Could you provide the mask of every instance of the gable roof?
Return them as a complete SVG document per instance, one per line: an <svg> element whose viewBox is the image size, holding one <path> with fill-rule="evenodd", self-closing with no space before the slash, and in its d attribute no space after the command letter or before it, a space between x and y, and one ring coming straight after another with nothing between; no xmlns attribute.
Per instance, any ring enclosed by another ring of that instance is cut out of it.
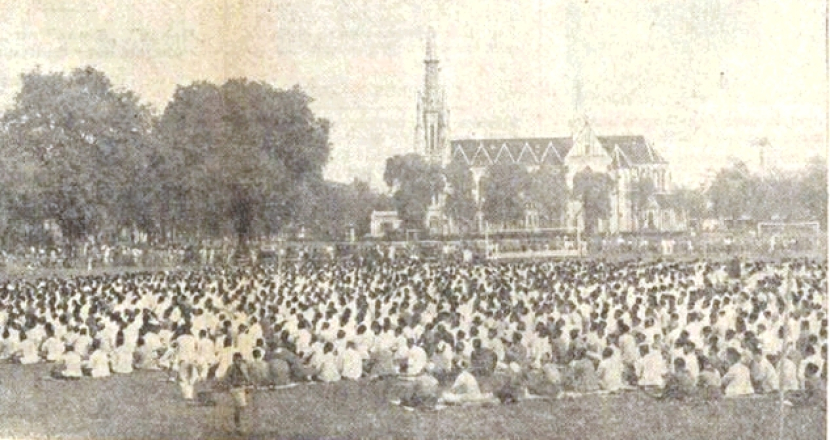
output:
<svg viewBox="0 0 830 440"><path fill-rule="evenodd" d="M488 166L497 163L513 163L531 166L545 164L562 165L564 157L571 148L572 142L571 138L514 138L512 139L468 139L452 140L450 144L452 160L460 160L470 166Z"/></svg>
<svg viewBox="0 0 830 440"><path fill-rule="evenodd" d="M640 165L653 164L666 164L667 162L645 139L643 136L601 136L597 138L605 150L611 155L614 162L614 166L618 168L626 168Z"/></svg>
<svg viewBox="0 0 830 440"><path fill-rule="evenodd" d="M459 160L470 166L488 166L503 162L535 166L543 164L561 166L573 145L573 140L569 137L549 138L478 139L459 139L450 141L451 161ZM614 168L627 168L650 164L666 164L667 162L643 136L600 136L596 138L602 147L611 156Z"/></svg>

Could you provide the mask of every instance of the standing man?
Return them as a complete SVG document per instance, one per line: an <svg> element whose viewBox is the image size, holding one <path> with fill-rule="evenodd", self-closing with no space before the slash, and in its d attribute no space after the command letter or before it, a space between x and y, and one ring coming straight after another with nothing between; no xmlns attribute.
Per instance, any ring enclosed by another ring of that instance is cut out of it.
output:
<svg viewBox="0 0 830 440"><path fill-rule="evenodd" d="M242 413L247 404L246 393L251 384L251 382L242 354L237 352L233 354L232 363L225 377L226 384L228 385L234 406L234 422L236 431L242 432Z"/></svg>

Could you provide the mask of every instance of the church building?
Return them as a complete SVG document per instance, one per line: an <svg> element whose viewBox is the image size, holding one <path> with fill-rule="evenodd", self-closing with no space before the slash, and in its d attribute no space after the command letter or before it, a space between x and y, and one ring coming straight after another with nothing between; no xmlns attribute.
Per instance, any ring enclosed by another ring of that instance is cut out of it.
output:
<svg viewBox="0 0 830 440"><path fill-rule="evenodd" d="M685 214L671 207L671 179L667 162L642 135L596 135L586 117L579 117L572 123L570 136L560 136L541 138L483 139L450 139L449 111L439 76L440 71L434 32L431 28L426 45L425 69L423 89L418 95L414 148L428 163L445 167L455 162L470 168L474 181L473 196L480 207L482 198L482 182L491 166L502 163L520 164L532 171L542 166L554 167L565 175L569 193L573 188L574 175L585 170L606 174L611 179L610 214L606 219L600 219L593 229L599 233L656 232L671 232L684 230L686 226ZM567 208L561 218L551 224L540 224L531 207L528 210L524 227L531 230L554 228L566 230L585 230L583 205L569 194ZM432 234L453 234L453 219L447 218L443 211L443 198L436 198L429 208L425 224ZM647 178L653 184L645 200L636 198L637 183ZM478 226L479 232L493 227L479 211Z"/></svg>

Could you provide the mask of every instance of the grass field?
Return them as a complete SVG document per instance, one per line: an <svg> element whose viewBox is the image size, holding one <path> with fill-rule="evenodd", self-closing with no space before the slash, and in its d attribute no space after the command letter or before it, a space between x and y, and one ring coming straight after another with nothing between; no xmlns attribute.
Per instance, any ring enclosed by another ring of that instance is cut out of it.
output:
<svg viewBox="0 0 830 440"><path fill-rule="evenodd" d="M320 438L419 439L519 439L778 439L778 402L773 396L722 401L714 405L695 405L655 401L637 392L615 396L590 396L552 401L529 401L507 406L481 407L451 407L435 412L411 411L389 404L390 383L371 382L301 385L290 389L256 392L245 416L247 435L234 434L232 428L230 398L227 394L218 394L216 407L195 406L182 400L175 383L165 381L165 373L139 372L131 375L69 382L41 379L48 374L48 366L23 366L0 364L0 438L110 438L133 439L166 438L174 439L265 438L309 439ZM825 439L826 415L818 408L792 408L787 410L785 439Z"/></svg>

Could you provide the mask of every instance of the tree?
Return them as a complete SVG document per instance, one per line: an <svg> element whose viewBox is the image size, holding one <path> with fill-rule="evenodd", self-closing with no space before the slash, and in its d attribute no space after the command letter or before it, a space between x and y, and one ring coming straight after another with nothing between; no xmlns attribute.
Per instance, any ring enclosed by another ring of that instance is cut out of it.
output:
<svg viewBox="0 0 830 440"><path fill-rule="evenodd" d="M742 162L737 161L729 167L721 169L716 176L706 195L711 204L713 214L718 217L736 220L751 214L753 201L756 191L756 185L746 165Z"/></svg>
<svg viewBox="0 0 830 440"><path fill-rule="evenodd" d="M484 178L483 191L483 209L485 217L490 221L506 225L511 223L520 222L524 219L526 209L526 199L529 186L529 175L527 169L521 165L510 163L497 163L489 168Z"/></svg>
<svg viewBox="0 0 830 440"><path fill-rule="evenodd" d="M528 197L537 209L542 223L553 226L559 226L563 216L567 209L568 193L566 178L565 174L555 167L544 165L537 170L531 173L529 177Z"/></svg>
<svg viewBox="0 0 830 440"><path fill-rule="evenodd" d="M447 215L454 220L461 234L472 232L475 228L475 218L477 211L477 207L473 192L475 184L471 170L464 164L459 161L453 161L444 169L444 175L448 184L446 202L445 206Z"/></svg>
<svg viewBox="0 0 830 440"><path fill-rule="evenodd" d="M828 172L826 159L819 157L811 158L808 163L802 179L800 179L799 192L797 198L806 209L811 217L809 220L818 220L823 230L827 230L828 212Z"/></svg>
<svg viewBox="0 0 830 440"><path fill-rule="evenodd" d="M35 222L52 219L58 224L69 246L91 233L100 232L115 233L121 227L133 224L135 218L146 217L142 207L128 202L131 188L136 188L144 175L149 155L148 136L151 125L151 112L133 93L114 89L108 78L101 72L88 67L74 70L70 74L32 72L22 75L22 88L15 98L12 109L3 115L2 124L5 132L4 155L8 160L14 157L15 169L6 169L17 183L13 199L33 201L34 207L16 210L32 216L28 221Z"/></svg>
<svg viewBox="0 0 830 440"><path fill-rule="evenodd" d="M315 116L309 108L312 99L297 86L289 90L277 89L263 82L233 79L220 86L204 82L179 87L158 122L156 129L159 148L156 160L156 174L173 203L160 206L165 221L178 225L191 225L196 228L218 233L223 220L228 220L243 251L257 227L267 223L270 230L275 231L294 220L294 210L302 183L310 179L321 179L322 170L330 154L329 121Z"/></svg>
<svg viewBox="0 0 830 440"><path fill-rule="evenodd" d="M656 192L656 187L652 178L647 176L640 176L632 181L630 193L630 201L632 206L633 216L636 222L638 229L643 229L643 225L640 223L641 213L647 206L650 199ZM652 225L646 225L646 227L650 227Z"/></svg>
<svg viewBox="0 0 830 440"><path fill-rule="evenodd" d="M356 179L352 183L347 184L317 180L310 180L304 183L301 188L301 202L297 207L297 221L309 230L313 237L330 240L341 240L345 237L349 227L353 227L357 236L362 236L370 232L370 222L371 212L378 207L379 195L373 192L367 182Z"/></svg>
<svg viewBox="0 0 830 440"><path fill-rule="evenodd" d="M614 188L613 181L607 174L594 172L588 167L574 175L573 182L573 195L576 200L580 201L584 218L584 230L585 234L590 235L595 231L599 220L607 220L611 211L611 194Z"/></svg>
<svg viewBox="0 0 830 440"><path fill-rule="evenodd" d="M443 193L445 186L444 177L439 166L428 164L420 155L412 153L405 155L397 155L387 159L384 175L384 181L393 191L392 197L394 206L397 211L403 227L409 229L420 229L424 227L428 206Z"/></svg>
<svg viewBox="0 0 830 440"><path fill-rule="evenodd" d="M705 218L707 211L707 203L705 195L700 189L682 188L678 188L669 195L668 199L672 207L679 213L685 213L687 219L699 224L701 219Z"/></svg>

